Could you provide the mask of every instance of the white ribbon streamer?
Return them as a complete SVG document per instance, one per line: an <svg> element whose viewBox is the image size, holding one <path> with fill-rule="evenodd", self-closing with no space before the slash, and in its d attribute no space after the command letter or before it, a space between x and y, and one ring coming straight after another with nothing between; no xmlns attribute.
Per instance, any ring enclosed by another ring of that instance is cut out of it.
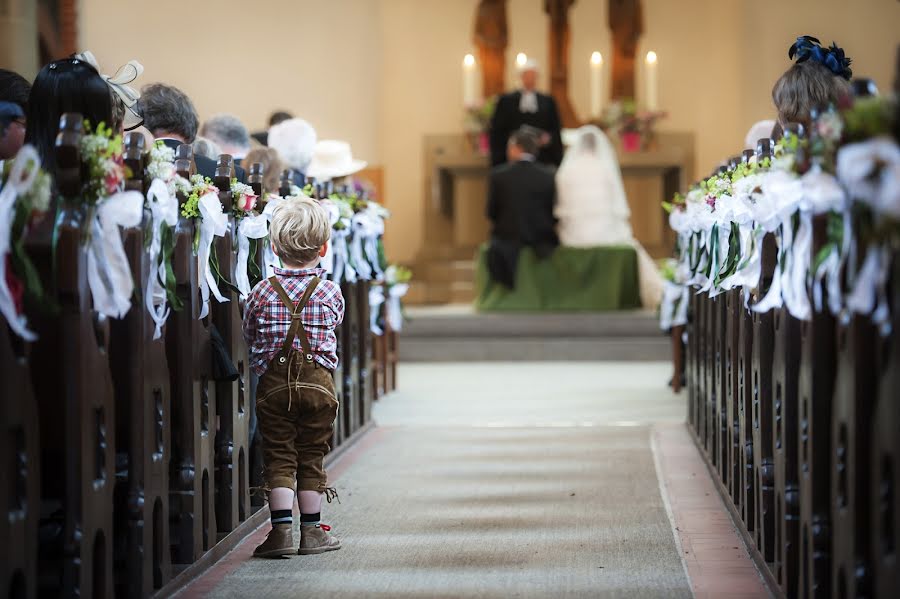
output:
<svg viewBox="0 0 900 599"><path fill-rule="evenodd" d="M263 257L265 274L265 278L269 278L274 275L274 268L282 266L280 260L274 252L270 243L266 243L263 249ZM271 223L272 217L277 206L286 200L279 196L270 195L262 214L266 218L267 226Z"/></svg>
<svg viewBox="0 0 900 599"><path fill-rule="evenodd" d="M93 300L94 310L108 317L121 318L127 313L131 306L131 299L134 289L134 283L127 257L125 253L119 227L134 227L140 224L143 214L144 195L137 191L123 191L101 200L98 204L93 222L87 224L91 229L91 237L88 245L87 268L88 281Z"/></svg>
<svg viewBox="0 0 900 599"><path fill-rule="evenodd" d="M235 267L234 280L242 298L248 296L251 291L248 270L248 264L250 239L262 239L268 235L268 219L263 215L256 215L252 216L246 216L239 221L237 234L238 242L238 253Z"/></svg>
<svg viewBox="0 0 900 599"><path fill-rule="evenodd" d="M370 328L371 332L378 336L382 336L384 332L383 328L378 325L378 318L381 311L381 307L385 301L385 295L383 285L371 285L369 292L369 298Z"/></svg>
<svg viewBox="0 0 900 599"><path fill-rule="evenodd" d="M351 263L359 278L363 280L370 280L372 277L372 268L364 256L363 247L363 240L368 234L368 227L367 218L363 211L355 214L351 220L351 225L352 233L350 239L350 257Z"/></svg>
<svg viewBox="0 0 900 599"><path fill-rule="evenodd" d="M166 264L160 260L162 229L163 224L173 228L178 222L178 200L169 191L168 187L162 179L154 179L148 191L146 204L150 212L150 218L151 238L148 250L150 269L145 290L144 304L155 325L153 340L160 339L162 332L162 328L166 321L170 312L167 302L165 284L167 271Z"/></svg>
<svg viewBox="0 0 900 599"><path fill-rule="evenodd" d="M389 286L385 305L386 309L385 318L392 330L400 332L402 328L403 322L401 299L408 291L409 285L405 283L400 283Z"/></svg>
<svg viewBox="0 0 900 599"><path fill-rule="evenodd" d="M10 252L12 227L15 216L15 203L19 195L25 193L34 185L40 166L40 159L35 149L27 144L20 149L6 183L0 190L0 312L14 332L26 341L34 341L38 337L28 328L26 317L17 313L14 299L8 286L6 273L7 263L7 256Z"/></svg>
<svg viewBox="0 0 900 599"><path fill-rule="evenodd" d="M208 193L199 199L198 205L201 218L199 223L200 233L198 252L198 277L200 288L202 305L199 318L203 319L209 314L209 297L211 292L220 303L229 301L220 292L209 263L212 244L215 237L223 237L228 232L228 220L216 193Z"/></svg>

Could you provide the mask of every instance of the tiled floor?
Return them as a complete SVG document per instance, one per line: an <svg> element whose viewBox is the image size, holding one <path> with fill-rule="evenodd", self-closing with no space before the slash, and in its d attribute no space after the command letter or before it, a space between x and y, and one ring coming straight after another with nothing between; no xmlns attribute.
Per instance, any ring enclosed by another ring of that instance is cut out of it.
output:
<svg viewBox="0 0 900 599"><path fill-rule="evenodd" d="M702 599L726 597L735 599L771 597L746 549L714 485L706 466L684 424L660 424L654 427L654 443L664 489L667 494L676 533L695 596Z"/></svg>

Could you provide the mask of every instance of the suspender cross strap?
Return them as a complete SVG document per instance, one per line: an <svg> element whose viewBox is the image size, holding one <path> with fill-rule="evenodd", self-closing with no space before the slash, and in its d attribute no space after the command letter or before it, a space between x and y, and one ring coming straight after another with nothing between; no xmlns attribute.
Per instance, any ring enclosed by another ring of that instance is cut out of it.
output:
<svg viewBox="0 0 900 599"><path fill-rule="evenodd" d="M282 357L287 356L293 347L294 339L299 337L305 359L310 362L314 359L309 339L302 323L301 314L303 310L320 281L319 277L314 277L307 286L299 302L295 305L274 274L268 280L285 306L291 313L291 324L286 335L281 352Z"/></svg>

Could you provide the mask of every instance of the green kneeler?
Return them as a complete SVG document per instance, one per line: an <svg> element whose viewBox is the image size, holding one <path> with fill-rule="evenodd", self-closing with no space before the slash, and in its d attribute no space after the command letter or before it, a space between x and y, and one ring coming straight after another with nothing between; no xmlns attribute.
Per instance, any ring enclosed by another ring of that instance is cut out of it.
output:
<svg viewBox="0 0 900 599"><path fill-rule="evenodd" d="M639 289L637 254L631 246L606 246L591 248L558 247L548 259L538 260L531 248L523 248L519 255L515 289L511 290L491 280L488 270L486 257L487 247L486 243L478 250L475 282L476 290L475 308L480 311L556 311L561 312L628 310L641 308Z"/></svg>

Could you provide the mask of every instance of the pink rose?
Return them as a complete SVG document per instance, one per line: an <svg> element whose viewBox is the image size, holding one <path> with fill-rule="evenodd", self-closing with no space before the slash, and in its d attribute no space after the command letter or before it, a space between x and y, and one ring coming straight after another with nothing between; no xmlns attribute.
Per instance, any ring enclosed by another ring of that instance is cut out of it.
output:
<svg viewBox="0 0 900 599"><path fill-rule="evenodd" d="M118 191L120 182L120 177L119 179L118 173L113 172L106 175L105 180L105 186L107 194L111 195Z"/></svg>
<svg viewBox="0 0 900 599"><path fill-rule="evenodd" d="M258 196L251 194L243 194L240 198L237 204L237 208L242 211L247 212L251 211L255 208Z"/></svg>

